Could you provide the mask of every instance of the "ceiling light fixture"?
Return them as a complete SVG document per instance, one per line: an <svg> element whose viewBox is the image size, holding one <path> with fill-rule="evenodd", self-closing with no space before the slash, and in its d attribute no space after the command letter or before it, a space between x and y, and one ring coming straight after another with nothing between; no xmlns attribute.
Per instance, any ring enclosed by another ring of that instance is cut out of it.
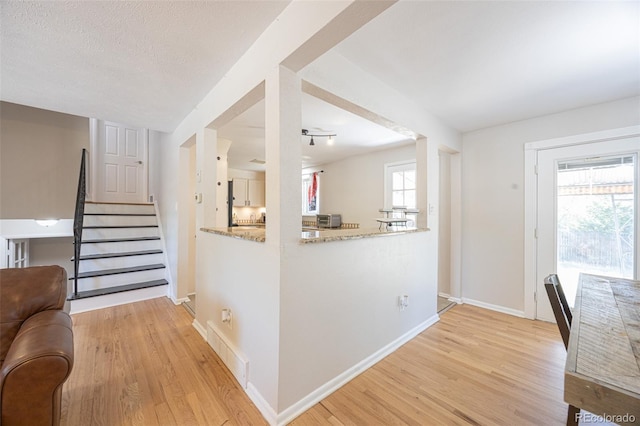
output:
<svg viewBox="0 0 640 426"><path fill-rule="evenodd" d="M333 145L335 141L333 137L337 136L334 132L334 134L323 132L325 133L311 133L306 129L302 129L301 133L303 137L304 136L309 136L310 140L309 145L311 146L315 146L314 136L315 137L324 137L328 138L327 144L329 145Z"/></svg>

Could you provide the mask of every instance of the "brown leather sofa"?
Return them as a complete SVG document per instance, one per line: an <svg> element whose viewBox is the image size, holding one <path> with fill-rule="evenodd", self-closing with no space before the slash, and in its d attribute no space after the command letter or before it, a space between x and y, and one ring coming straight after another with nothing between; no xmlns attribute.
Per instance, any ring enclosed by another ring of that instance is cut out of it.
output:
<svg viewBox="0 0 640 426"><path fill-rule="evenodd" d="M23 425L58 425L60 421L62 392L62 386L71 372L74 358L72 324L66 305L67 285L67 275L65 270L57 265L16 269L0 269L0 417L2 426Z"/></svg>

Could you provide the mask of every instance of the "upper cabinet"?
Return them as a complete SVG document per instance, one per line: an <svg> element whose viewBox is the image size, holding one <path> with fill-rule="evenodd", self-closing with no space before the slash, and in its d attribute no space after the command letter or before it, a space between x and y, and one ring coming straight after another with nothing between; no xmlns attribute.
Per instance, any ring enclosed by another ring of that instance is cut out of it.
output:
<svg viewBox="0 0 640 426"><path fill-rule="evenodd" d="M231 181L233 182L232 188L233 186L233 207L239 207L246 206L247 198L247 179L239 178L235 178Z"/></svg>
<svg viewBox="0 0 640 426"><path fill-rule="evenodd" d="M238 207L243 207L247 206L256 207L265 207L265 181L261 180L240 178L233 178L233 206Z"/></svg>
<svg viewBox="0 0 640 426"><path fill-rule="evenodd" d="M248 201L250 206L265 207L265 180L254 180L250 179L252 180L248 180L247 190L248 194Z"/></svg>

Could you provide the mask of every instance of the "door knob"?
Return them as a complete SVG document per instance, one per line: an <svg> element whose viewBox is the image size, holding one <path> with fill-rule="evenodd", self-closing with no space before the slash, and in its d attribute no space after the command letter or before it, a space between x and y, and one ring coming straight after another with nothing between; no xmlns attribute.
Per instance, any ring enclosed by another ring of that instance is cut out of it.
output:
<svg viewBox="0 0 640 426"><path fill-rule="evenodd" d="M139 161L136 162L136 163L141 165L142 163L143 165L143 162L139 160Z"/></svg>

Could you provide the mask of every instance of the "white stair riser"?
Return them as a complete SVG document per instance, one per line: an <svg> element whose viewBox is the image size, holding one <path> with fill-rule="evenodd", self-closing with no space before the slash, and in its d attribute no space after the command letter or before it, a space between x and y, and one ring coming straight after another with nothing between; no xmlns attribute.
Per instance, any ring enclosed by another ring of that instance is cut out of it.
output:
<svg viewBox="0 0 640 426"><path fill-rule="evenodd" d="M165 278L165 268L154 270L104 276L80 279L78 281L78 291L84 291L101 289L134 283L150 281Z"/></svg>
<svg viewBox="0 0 640 426"><path fill-rule="evenodd" d="M160 240L148 240L146 241L136 241L112 243L83 243L81 247L81 254L83 255L100 254L121 252L140 251L145 250L162 249Z"/></svg>
<svg viewBox="0 0 640 426"><path fill-rule="evenodd" d="M168 285L160 286L131 291L81 299L71 301L70 313L73 314L95 310L118 305L126 304L148 299L167 296Z"/></svg>
<svg viewBox="0 0 640 426"><path fill-rule="evenodd" d="M140 255L112 258L83 260L79 262L79 272L96 271L108 269L123 268L133 267L143 265L156 264L160 264L164 262L164 258L163 254L154 254L150 255Z"/></svg>
<svg viewBox="0 0 640 426"><path fill-rule="evenodd" d="M157 225L156 216L114 216L108 215L106 216L84 216L83 221L83 226L110 226L133 225Z"/></svg>
<svg viewBox="0 0 640 426"><path fill-rule="evenodd" d="M85 213L155 213L155 209L154 205L144 205L122 204L100 204L86 203L84 209Z"/></svg>
<svg viewBox="0 0 640 426"><path fill-rule="evenodd" d="M154 237L159 235L159 231L157 227L152 228L107 228L87 229L83 229L82 236L83 240L85 240L119 238L138 237Z"/></svg>

